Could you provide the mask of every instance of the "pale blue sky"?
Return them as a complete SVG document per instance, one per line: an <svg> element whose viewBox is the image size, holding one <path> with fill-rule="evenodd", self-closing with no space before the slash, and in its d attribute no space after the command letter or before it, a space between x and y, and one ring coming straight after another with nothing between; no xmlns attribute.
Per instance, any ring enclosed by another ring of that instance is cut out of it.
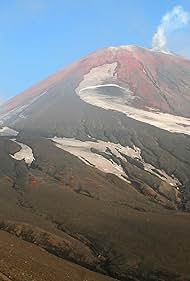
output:
<svg viewBox="0 0 190 281"><path fill-rule="evenodd" d="M83 56L99 48L117 45L121 45L134 44L146 47L151 47L152 38L157 29L163 15L170 11L177 5L181 5L186 12L190 13L190 1L162 0L157 1L147 0L42 0L0 0L0 53L1 57L0 70L0 98L5 100L29 87L35 83ZM174 32L168 36L168 47L173 51L178 52L190 57L190 23L183 28Z"/></svg>

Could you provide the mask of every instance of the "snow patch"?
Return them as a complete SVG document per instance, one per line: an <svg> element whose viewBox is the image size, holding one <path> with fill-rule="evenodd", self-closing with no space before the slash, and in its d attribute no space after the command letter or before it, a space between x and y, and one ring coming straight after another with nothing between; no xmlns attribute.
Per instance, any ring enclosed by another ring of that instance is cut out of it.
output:
<svg viewBox="0 0 190 281"><path fill-rule="evenodd" d="M115 51L123 50L127 50L127 51L135 53L137 49L148 50L149 50L148 48L140 47L136 45L122 45L118 46L112 46L107 49Z"/></svg>
<svg viewBox="0 0 190 281"><path fill-rule="evenodd" d="M176 55L167 49L165 48L161 48L155 47L149 50L153 52L161 53L169 55L174 55L172 56Z"/></svg>
<svg viewBox="0 0 190 281"><path fill-rule="evenodd" d="M117 50L115 51L123 49L133 52L134 51L136 46L132 45L123 45L119 46L112 46L107 49L113 50Z"/></svg>
<svg viewBox="0 0 190 281"><path fill-rule="evenodd" d="M33 152L31 148L25 144L18 142L14 139L12 139L12 141L18 144L21 148L19 152L17 152L13 155L10 154L10 156L16 160L20 161L23 160L24 160L26 164L30 166L35 159L33 155Z"/></svg>
<svg viewBox="0 0 190 281"><path fill-rule="evenodd" d="M83 88L78 92L82 93L80 92L91 89L94 89L108 87L115 87L120 89L126 91L126 88L120 86L116 84L111 83L109 84L104 84L106 85L103 84L99 85L91 86L84 88Z"/></svg>
<svg viewBox="0 0 190 281"><path fill-rule="evenodd" d="M86 88L87 87L91 87L103 84L105 81L110 80L116 78L116 72L117 62L110 64L105 64L91 69L90 72L85 75L84 74L84 79L81 81L79 85L76 89L76 93L79 94L81 90Z"/></svg>
<svg viewBox="0 0 190 281"><path fill-rule="evenodd" d="M88 81L85 82L85 77L77 89L81 89L76 91L80 98L87 103L103 108L107 110L113 110L121 112L125 114L129 117L138 121L149 124L164 130L174 133L178 133L183 134L190 135L190 119L183 117L170 114L166 113L142 110L142 109L135 108L129 105L129 98L134 98L131 91L126 88L127 93L128 91L128 96L124 97L115 97L104 95L99 93L101 85L98 84L92 88L91 84L87 87ZM106 84L102 85L105 89ZM96 92L96 86L99 89ZM107 84L109 88L110 84ZM83 89L83 84L85 86Z"/></svg>
<svg viewBox="0 0 190 281"><path fill-rule="evenodd" d="M0 136L8 136L12 137L13 136L17 136L18 134L18 132L13 129L12 129L8 127L4 127L0 128Z"/></svg>
<svg viewBox="0 0 190 281"><path fill-rule="evenodd" d="M173 186L177 189L181 184L178 179L173 176L169 176L165 171L158 169L152 165L145 162L141 155L141 149L135 146L132 148L128 146L124 147L118 143L117 144L109 142L105 142L98 139L96 142L90 141L82 141L72 138L64 138L54 137L52 140L58 148L62 149L71 153L79 158L84 162L89 165L95 166L98 169L106 173L111 173L116 175L124 180L126 180L127 177L122 167L118 163L120 162L115 162L111 159L106 158L103 156L114 156L123 160L123 161L127 161L124 155L125 155L140 162L143 166L145 171L147 171L157 177ZM95 149L95 152L92 152L92 149ZM103 153L104 155L102 155L99 153Z"/></svg>
<svg viewBox="0 0 190 281"><path fill-rule="evenodd" d="M52 140L58 148L65 150L76 156L88 165L95 167L100 170L106 173L111 173L116 175L124 180L127 180L123 177L127 177L126 176L121 166L112 161L110 161L102 156L102 155L91 152L91 148L94 148L101 152L103 152L106 150L106 146L109 144L102 141L95 142L89 141L84 142L73 138L62 138L54 137Z"/></svg>

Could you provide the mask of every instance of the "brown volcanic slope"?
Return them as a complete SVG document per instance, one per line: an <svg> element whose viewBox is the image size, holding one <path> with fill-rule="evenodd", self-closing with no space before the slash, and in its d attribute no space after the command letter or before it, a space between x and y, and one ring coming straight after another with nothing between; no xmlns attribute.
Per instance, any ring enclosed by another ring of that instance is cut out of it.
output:
<svg viewBox="0 0 190 281"><path fill-rule="evenodd" d="M16 161L8 155L19 148L5 138L0 141L1 146L0 153L0 169L1 173L0 182L0 229L35 245L56 256L95 271L106 274L121 280L136 280L140 281L151 280L189 280L190 272L189 262L190 258L189 221L189 214L173 210L168 210L155 203L153 198L149 200L131 186L115 176L103 173L85 164L67 152L61 151L53 145L50 141L43 138L21 137L23 142L29 144L33 149L36 160L29 169L23 161ZM53 275L59 274L59 265L55 259ZM13 251L14 256L23 254L16 247ZM9 271L9 267L2 272L6 275ZM5 253L2 257L0 251L0 258L4 260ZM6 244L2 248L6 253ZM34 259L39 255L34 252ZM42 275L47 272L42 270ZM21 272L17 268L17 274ZM43 261L39 260L39 264Z"/></svg>
<svg viewBox="0 0 190 281"><path fill-rule="evenodd" d="M134 96L139 97L134 100L133 106L146 109L149 107L160 110L162 112L172 113L183 116L190 116L189 102L190 100L189 95L190 81L189 83L190 71L190 61L175 55L169 55L134 46L127 46L125 47L116 47L105 49L103 49L91 54L78 62L70 66L65 70L60 71L46 80L42 82L9 101L3 109L7 111L16 107L21 106L42 92L53 87L54 87L62 81L69 80L71 76L74 77L75 88L80 83L84 75L90 72L92 68L102 65L117 62L117 81L123 85L127 85L132 92Z"/></svg>
<svg viewBox="0 0 190 281"><path fill-rule="evenodd" d="M20 146L11 140L12 137L0 137L0 229L7 234L7 239L14 239L16 235L23 246L29 242L46 251L42 254L53 260L56 272L56 259L61 257L63 264L66 260L87 269L121 280L144 281L190 280L190 242L189 238L190 226L189 222L190 198L190 136L182 133L189 129L185 124L178 125L184 129L179 133L173 133L161 127L149 125L147 120L142 122L129 117L116 109L111 111L102 107L103 97L110 101L124 96L127 105L141 113L158 111L167 113L175 121L177 115L187 117L178 120L187 121L190 116L189 96L190 98L190 62L178 56L164 54L132 46L99 50L16 97L0 108L0 120L3 126L8 126L18 131L17 141L31 148L35 159L29 167L24 160L13 159L10 155L23 151ZM85 102L81 93L81 88L87 99L94 95L98 95L100 103L94 105L92 100ZM68 143L59 149L51 139L56 136ZM42 251L35 247L34 256L41 255ZM109 165L116 170L105 170ZM99 166L94 164L94 159L98 159ZM163 116L155 112L157 119ZM56 257L50 258L48 252ZM4 132L0 128L0 135ZM15 251L19 254L19 247ZM91 145L89 151L87 145Z"/></svg>
<svg viewBox="0 0 190 281"><path fill-rule="evenodd" d="M21 240L3 231L0 231L0 280L3 281L27 280L28 281L70 281L77 280L81 281L85 280L94 281L113 281L114 279L92 272L81 267L68 262L58 258L46 252L35 245L29 243Z"/></svg>

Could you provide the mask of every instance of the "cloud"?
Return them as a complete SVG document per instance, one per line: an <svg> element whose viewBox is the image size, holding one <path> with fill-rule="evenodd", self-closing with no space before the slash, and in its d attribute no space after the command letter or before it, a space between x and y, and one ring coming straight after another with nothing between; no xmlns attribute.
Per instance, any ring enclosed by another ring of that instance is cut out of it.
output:
<svg viewBox="0 0 190 281"><path fill-rule="evenodd" d="M152 39L152 48L156 50L167 50L168 48L168 41L172 34L188 25L190 21L190 13L184 10L182 6L175 6L171 11L167 13L162 17L161 22L157 29L157 30Z"/></svg>

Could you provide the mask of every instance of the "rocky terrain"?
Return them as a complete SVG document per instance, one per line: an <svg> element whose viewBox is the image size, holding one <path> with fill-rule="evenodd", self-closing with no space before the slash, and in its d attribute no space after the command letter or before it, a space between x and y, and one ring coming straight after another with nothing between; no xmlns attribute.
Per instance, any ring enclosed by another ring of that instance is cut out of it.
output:
<svg viewBox="0 0 190 281"><path fill-rule="evenodd" d="M122 46L113 48L103 49L91 54L9 101L0 108L1 127L0 132L0 234L3 242L0 254L0 279L5 280L21 280L22 273L30 280L124 280L145 281L190 280L190 243L189 236L190 226L189 222L190 198L190 109L189 105L190 81L190 61L175 55L165 54L133 46ZM21 270L20 265L23 259L27 261L25 269ZM31 247L31 260L26 254ZM51 265L47 269L45 259ZM10 252L7 258L5 252Z"/></svg>

